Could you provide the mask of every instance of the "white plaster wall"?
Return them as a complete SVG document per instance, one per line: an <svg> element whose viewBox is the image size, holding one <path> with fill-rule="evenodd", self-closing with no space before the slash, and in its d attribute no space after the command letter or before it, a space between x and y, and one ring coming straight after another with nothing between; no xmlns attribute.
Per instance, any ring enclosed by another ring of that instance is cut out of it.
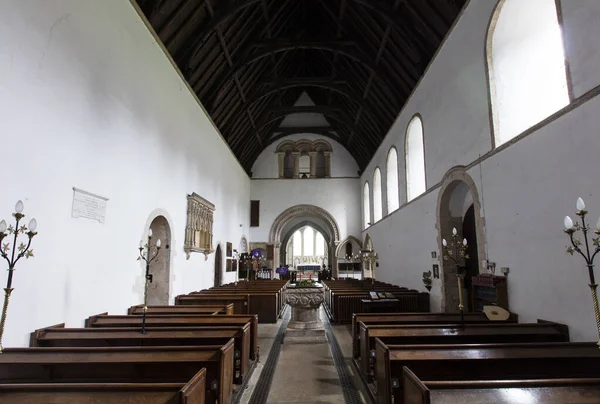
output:
<svg viewBox="0 0 600 404"><path fill-rule="evenodd" d="M562 220L565 214L574 215L576 197L580 196L586 200L594 224L600 212L600 180L597 175L597 157L600 152L600 138L598 134L600 97L582 102L596 93L574 101L581 104L550 123L469 168L468 172L477 186L486 227L487 258L497 263L497 267L510 266L509 285L510 310L519 314L522 321L534 321L539 318L566 323L570 328L572 341L598 340L587 274L581 257L572 257L564 253L568 240L562 230ZM496 2L472 0L362 176L361 183L371 181L375 166L384 167L388 149L394 144L403 156L405 127L416 112L423 116L428 193L406 205L403 159L399 159L401 184L401 208L364 231L372 237L375 250L381 255L377 278L424 290L421 274L440 260L431 258L431 251L439 251L436 223L437 202L441 178L453 166L471 164L491 150L490 121L484 51L488 23ZM598 85L600 62L598 45L590 39L598 36L597 7L595 1L562 1L566 47L576 97ZM433 280L432 311L440 308L440 280Z"/></svg>
<svg viewBox="0 0 600 404"><path fill-rule="evenodd" d="M19 262L15 275L4 342L5 346L27 345L29 333L37 328L63 322L70 326L82 326L85 317L101 312L124 313L128 306L141 303L143 294L143 268L137 260L137 247L154 214L165 214L171 226L171 297L213 285L214 254L206 261L196 253L187 261L183 250L187 194L195 191L215 204L214 246L230 241L237 245L243 233L248 235L250 181L166 57L130 3L126 1L67 0L63 1L23 0L3 1L0 17L0 134L3 150L4 188L0 204L0 216L8 218L17 199L25 201L25 214L38 218L39 232L33 242L35 258ZM109 198L105 224L70 216L74 186ZM233 280L234 273L225 275L225 280ZM5 271L0 281L5 283Z"/></svg>
<svg viewBox="0 0 600 404"><path fill-rule="evenodd" d="M565 53L569 63L573 87L573 96L578 97L600 85L600 48L597 40L600 36L600 2L596 0L561 0L561 6L563 21L563 35L566 45Z"/></svg>
<svg viewBox="0 0 600 404"><path fill-rule="evenodd" d="M313 134L298 134L285 137L270 145L259 155L252 167L252 178L278 178L279 174L278 167L278 155L276 152L277 146L282 142L288 140L296 141L305 139L313 141L319 139L325 140L331 144L333 152L331 159L331 177L358 177L358 165L351 155L341 144L330 138Z"/></svg>
<svg viewBox="0 0 600 404"><path fill-rule="evenodd" d="M272 180L266 179L251 179L251 199L260 201L260 227L251 227L250 232L250 239L254 242L268 242L271 227L275 219L285 210L290 207L301 204L309 204L321 207L331 214L337 222L340 232L340 241L351 235L360 238L360 187L358 178L334 178L330 179L276 179Z"/></svg>

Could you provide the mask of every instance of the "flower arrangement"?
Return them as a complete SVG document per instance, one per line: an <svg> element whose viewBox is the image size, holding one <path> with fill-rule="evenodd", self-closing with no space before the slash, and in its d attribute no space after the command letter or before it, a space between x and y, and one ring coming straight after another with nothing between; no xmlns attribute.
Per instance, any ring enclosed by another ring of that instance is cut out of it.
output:
<svg viewBox="0 0 600 404"><path fill-rule="evenodd" d="M304 280L300 280L296 282L296 286L298 287L302 287L313 286L317 283L314 280L310 279L306 279Z"/></svg>

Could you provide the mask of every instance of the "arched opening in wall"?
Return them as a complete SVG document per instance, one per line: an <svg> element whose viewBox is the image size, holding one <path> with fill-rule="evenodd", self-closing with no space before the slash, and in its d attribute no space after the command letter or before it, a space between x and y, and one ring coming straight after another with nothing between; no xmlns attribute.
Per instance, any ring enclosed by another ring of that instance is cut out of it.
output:
<svg viewBox="0 0 600 404"><path fill-rule="evenodd" d="M324 151L318 151L316 155L316 177L319 178L325 178L327 175L327 167L325 153Z"/></svg>
<svg viewBox="0 0 600 404"><path fill-rule="evenodd" d="M418 115L412 118L407 128L405 153L406 171L407 202L411 201L426 191L425 161L424 146L423 123Z"/></svg>
<svg viewBox="0 0 600 404"><path fill-rule="evenodd" d="M569 104L569 94L565 64L565 58L561 28L559 24L555 0L500 0L493 15L488 33L486 46L488 69L490 84L495 146L502 145Z"/></svg>
<svg viewBox="0 0 600 404"><path fill-rule="evenodd" d="M378 166L374 171L373 182L373 218L375 223L382 219L383 214L382 213L382 195L381 176L381 172Z"/></svg>
<svg viewBox="0 0 600 404"><path fill-rule="evenodd" d="M459 298L457 276L457 268L453 260L443 260L443 249L441 243L441 239L452 240L453 228L456 228L459 240L467 239L468 245L467 254L469 258L460 263L460 270L464 274L463 289L463 303L466 311L473 311L471 293L472 278L480 273L479 262L485 256L483 252L485 240L482 220L479 214L480 208L477 190L471 178L463 170L458 170L448 175L442 186L438 200L438 222L442 269L441 273L442 283L442 311L447 312L459 312Z"/></svg>
<svg viewBox="0 0 600 404"><path fill-rule="evenodd" d="M149 271L152 276L152 282L149 287L148 292L148 305L168 305L169 301L170 283L170 257L171 231L167 219L163 216L156 216L149 226L152 231L152 241L161 240L162 247L156 259L150 263L150 267Z"/></svg>
<svg viewBox="0 0 600 404"><path fill-rule="evenodd" d="M361 264L357 257L362 247L360 240L353 236L349 236L339 244L336 254L338 263L338 278L348 278L361 279L362 277L361 268L362 270Z"/></svg>
<svg viewBox="0 0 600 404"><path fill-rule="evenodd" d="M292 153L293 152L287 151L284 156L284 165L283 174L284 178L293 178L294 172L294 159Z"/></svg>
<svg viewBox="0 0 600 404"><path fill-rule="evenodd" d="M216 287L221 286L222 282L222 273L223 269L222 256L222 252L220 244L218 244L215 253L214 279L214 287Z"/></svg>
<svg viewBox="0 0 600 404"><path fill-rule="evenodd" d="M302 178L310 178L310 172L311 160L309 155L307 154L302 154L299 159L299 177Z"/></svg>
<svg viewBox="0 0 600 404"><path fill-rule="evenodd" d="M370 208L370 196L369 183L365 182L363 190L363 215L364 229L368 228L371 224L370 213L371 209Z"/></svg>
<svg viewBox="0 0 600 404"><path fill-rule="evenodd" d="M312 205L297 205L283 211L274 221L271 227L269 239L270 243L274 245L274 268L287 264L291 266L297 265L291 258L300 250L304 256L317 257L324 257L323 263L319 258L314 264L324 264L332 269L333 275L336 276L337 262L335 252L339 242L339 226L331 214L322 208ZM312 233L312 243L306 244L308 238L303 238L295 231L303 229L304 232ZM302 263L309 260L301 260Z"/></svg>

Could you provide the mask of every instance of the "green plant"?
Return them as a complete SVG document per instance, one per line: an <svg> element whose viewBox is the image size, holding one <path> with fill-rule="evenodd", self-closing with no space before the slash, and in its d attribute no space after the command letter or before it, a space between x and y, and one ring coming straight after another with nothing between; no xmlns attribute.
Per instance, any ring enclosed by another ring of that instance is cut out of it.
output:
<svg viewBox="0 0 600 404"><path fill-rule="evenodd" d="M306 279L305 280L301 280L296 282L296 286L314 286L316 282L314 280Z"/></svg>

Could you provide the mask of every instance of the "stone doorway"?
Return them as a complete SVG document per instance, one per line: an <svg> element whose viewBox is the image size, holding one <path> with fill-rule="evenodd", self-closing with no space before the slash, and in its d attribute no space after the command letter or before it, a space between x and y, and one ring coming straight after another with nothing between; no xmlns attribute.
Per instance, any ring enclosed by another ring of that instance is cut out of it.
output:
<svg viewBox="0 0 600 404"><path fill-rule="evenodd" d="M462 270L465 274L463 294L465 310L469 311L473 310L471 299L471 284L472 277L480 273L479 263L485 256L485 242L483 220L480 215L480 204L477 189L472 179L462 167L451 170L446 176L443 182L438 199L438 217L439 241L442 287L442 312L459 312L458 284L456 276L457 270L453 261L443 261L442 239L450 240L452 236L452 229L456 228L460 240L466 238L468 242L468 251L469 259L461 263Z"/></svg>
<svg viewBox="0 0 600 404"><path fill-rule="evenodd" d="M222 251L219 243L216 249L215 253L215 257L214 280L214 287L218 287L221 286L222 280L222 272L223 268L222 261Z"/></svg>
<svg viewBox="0 0 600 404"><path fill-rule="evenodd" d="M164 216L156 216L153 220L150 225L153 234L152 239L153 243L160 238L162 246L156 259L150 263L150 273L152 276L152 283L150 283L148 291L148 305L168 305L170 288L170 255L171 233L170 227L167 220Z"/></svg>

